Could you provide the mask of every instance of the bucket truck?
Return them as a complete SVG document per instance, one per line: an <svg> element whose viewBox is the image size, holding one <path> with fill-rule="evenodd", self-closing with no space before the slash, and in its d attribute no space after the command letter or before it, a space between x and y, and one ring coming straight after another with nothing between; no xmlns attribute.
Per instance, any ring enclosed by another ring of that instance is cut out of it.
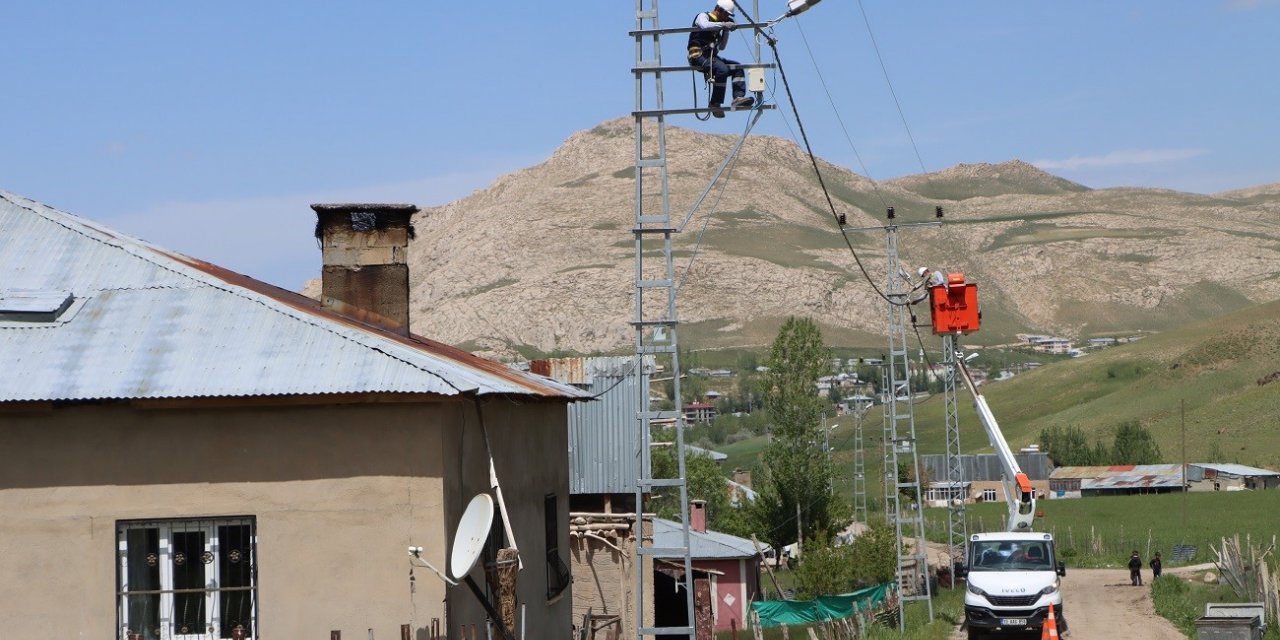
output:
<svg viewBox="0 0 1280 640"><path fill-rule="evenodd" d="M1052 534L1032 532L1036 509L1035 490L1013 454L984 396L978 389L966 365L966 359L958 353L954 359L965 386L973 398L975 409L1001 465L1003 487L1009 513L1005 532L972 534L969 538L965 563L955 568L957 576L966 578L965 622L970 640L1000 633L1019 633L1043 627L1052 603L1057 622L1066 631L1060 578L1065 575L1065 565L1058 561ZM950 273L945 280L938 278L927 282L934 333L939 335L969 333L977 330L980 320L975 283L966 283L962 273Z"/></svg>

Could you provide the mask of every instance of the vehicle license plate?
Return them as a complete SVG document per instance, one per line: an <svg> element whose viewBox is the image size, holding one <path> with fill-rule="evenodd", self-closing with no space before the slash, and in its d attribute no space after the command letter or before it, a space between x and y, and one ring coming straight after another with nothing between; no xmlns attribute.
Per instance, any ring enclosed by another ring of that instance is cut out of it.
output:
<svg viewBox="0 0 1280 640"><path fill-rule="evenodd" d="M1000 619L1000 626L1027 626L1027 619L1023 618L1004 618Z"/></svg>

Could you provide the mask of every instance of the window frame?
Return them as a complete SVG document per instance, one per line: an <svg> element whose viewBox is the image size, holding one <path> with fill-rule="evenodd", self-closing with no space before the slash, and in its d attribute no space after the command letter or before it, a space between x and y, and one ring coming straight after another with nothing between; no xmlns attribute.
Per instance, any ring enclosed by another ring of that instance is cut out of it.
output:
<svg viewBox="0 0 1280 640"><path fill-rule="evenodd" d="M215 517L121 520L116 522L116 599L118 640L193 640L214 637L253 640L261 634L258 626L259 590L256 516L219 516ZM225 609L244 599L235 594L248 592L248 616L238 616L249 625L238 637L234 628L224 629ZM184 632L177 627L182 615L176 612L178 602L196 605L197 623ZM147 621L142 624L157 624L152 629L131 629L131 620L140 601ZM186 573L186 579L202 584L203 588L176 585L182 580L183 567L200 569L197 573ZM130 588L135 578L140 577L139 562L151 568L142 580L144 588ZM201 553L196 558L188 557L194 550ZM138 541L146 545L143 549L136 549Z"/></svg>
<svg viewBox="0 0 1280 640"><path fill-rule="evenodd" d="M569 570L559 555L559 516L557 494L551 493L544 496L544 525L546 557L546 581L547 591L546 598L549 603L557 599L568 587L572 580Z"/></svg>

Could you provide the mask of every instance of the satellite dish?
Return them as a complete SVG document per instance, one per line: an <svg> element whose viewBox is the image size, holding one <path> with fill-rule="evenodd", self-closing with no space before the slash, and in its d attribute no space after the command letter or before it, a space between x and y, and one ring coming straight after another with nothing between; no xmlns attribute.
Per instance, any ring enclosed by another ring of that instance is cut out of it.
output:
<svg viewBox="0 0 1280 640"><path fill-rule="evenodd" d="M494 501L488 494L482 493L475 496L468 505L456 530L451 554L450 569L453 578L461 580L467 576L477 561L488 539L494 515Z"/></svg>

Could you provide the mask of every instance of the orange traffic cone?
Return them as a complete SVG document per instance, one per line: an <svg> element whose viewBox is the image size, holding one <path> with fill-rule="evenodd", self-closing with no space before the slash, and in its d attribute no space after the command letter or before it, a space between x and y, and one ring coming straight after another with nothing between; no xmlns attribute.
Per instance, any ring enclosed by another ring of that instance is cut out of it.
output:
<svg viewBox="0 0 1280 640"><path fill-rule="evenodd" d="M1052 602L1049 607L1048 615L1042 628L1041 640L1059 640L1059 635Z"/></svg>

